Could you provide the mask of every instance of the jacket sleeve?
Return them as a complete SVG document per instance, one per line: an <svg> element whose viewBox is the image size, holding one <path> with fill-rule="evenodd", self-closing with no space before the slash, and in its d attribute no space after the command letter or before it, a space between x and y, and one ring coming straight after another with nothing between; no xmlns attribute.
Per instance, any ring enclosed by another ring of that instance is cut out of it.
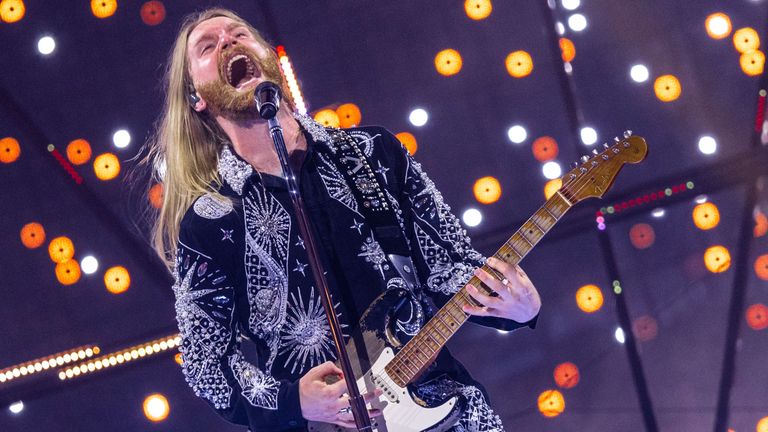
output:
<svg viewBox="0 0 768 432"><path fill-rule="evenodd" d="M394 143L390 146L397 149L399 161L394 161L400 187L398 200L404 213L403 218L412 254L422 285L426 287L426 292L439 308L443 305L472 278L474 268L484 265L486 258L472 247L469 236L447 204L433 182L392 133L387 132L385 137ZM485 326L505 330L511 330L525 326L534 328L538 315L526 323L519 323L511 320L492 317L471 317L469 321Z"/></svg>
<svg viewBox="0 0 768 432"><path fill-rule="evenodd" d="M250 426L252 431L272 431L295 427L304 423L301 413L298 381L277 380L267 372L246 360L241 351L235 297L235 286L239 283L233 268L235 250L222 247L220 228L213 221L188 213L182 223L173 275L175 280L174 287L176 316L181 337L182 369L186 380L196 395L204 400L219 414L230 422Z"/></svg>

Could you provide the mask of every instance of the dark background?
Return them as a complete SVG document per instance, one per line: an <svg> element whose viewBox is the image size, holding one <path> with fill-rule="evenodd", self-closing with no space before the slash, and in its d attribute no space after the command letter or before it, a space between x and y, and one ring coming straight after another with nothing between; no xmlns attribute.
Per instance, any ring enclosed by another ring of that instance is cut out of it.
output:
<svg viewBox="0 0 768 432"><path fill-rule="evenodd" d="M26 16L18 23L0 25L0 136L14 136L22 144L20 159L0 166L0 368L93 342L107 352L176 332L170 279L147 247L146 229L136 211L147 200L125 182L130 162L150 135L161 107L163 66L183 15L215 4L232 8L264 32L270 42L286 46L310 110L352 101L360 107L364 124L382 124L394 132L410 131L420 143L416 155L458 215L471 206L483 211L483 223L469 230L481 252L491 253L543 202L541 165L530 152L533 139L547 134L558 140L563 168L591 149L577 141L569 115L568 94L546 7L534 0L494 0L492 14L482 22L468 19L461 1L166 1L166 20L153 28L140 21L140 1L121 1L114 17L95 19L86 1L26 2ZM581 33L565 30L577 49L570 81L580 120L596 129L601 143L629 128L646 138L651 150L643 165L625 167L607 198L575 208L523 264L545 302L536 329L504 334L468 325L449 345L486 387L508 430L551 431L642 431L643 424L626 350L613 336L618 320L605 259L594 224L594 211L604 206L691 180L695 188L606 219L631 320L647 314L658 322L658 337L638 345L659 428L671 431L712 430L726 342L726 328L735 274L743 268L745 304L768 303L768 283L757 278L752 268L755 258L768 252L766 237L739 242L748 191L758 171L734 168L766 152L753 132L760 78L744 75L731 39L713 40L705 34L704 20L718 10L729 14L734 28L753 27L764 38L768 13L765 1L584 0L576 12L586 15L589 26ZM0 431L235 431L190 392L170 351L143 361L61 384L53 373L0 388L3 404L22 398L26 408L18 415L0 411ZM739 432L753 430L758 420L768 415L767 332L749 329L741 311L729 425ZM19 229L31 220L43 223L49 240L63 234L73 239L78 260L91 253L99 259L99 271L66 288L58 283L45 246L31 251L19 242ZM60 152L76 137L89 140L95 156L110 150L123 161L123 170L116 180L99 182L89 164L75 168L85 181L77 186L45 148L53 143ZM567 405L563 414L551 420L540 415L535 402L542 391L555 387L552 369L564 360L576 363L582 375L578 386L563 391ZM697 230L690 215L700 193L719 206L722 222L712 231ZM485 206L474 201L471 184L486 174L499 178L504 192L499 202ZM154 391L167 395L172 409L167 420L156 425L145 420L141 408L143 398ZM573 298L577 288L590 282L602 288L606 305L593 315L580 312ZM533 55L534 73L522 80L509 77L503 63L508 53L522 49ZM720 275L707 272L701 256L713 244L728 246L735 263ZM680 78L683 90L680 99L664 104L653 95L653 78L670 73ZM131 270L132 286L119 296L104 289L103 271L116 264ZM460 51L464 69L452 78L437 74L432 60L445 47ZM629 229L641 221L655 228L656 243L641 251L630 244ZM638 61L650 67L651 80L641 84L629 80L629 67ZM429 111L429 123L418 129L408 122L408 112L419 105ZM56 51L48 57L37 53L37 39L46 33L56 37ZM518 122L528 129L528 139L520 145L509 142L506 129ZM713 135L719 143L716 155L703 155L696 145L701 135ZM113 131L127 128L134 138L125 150L112 146ZM757 192L757 206L768 213L768 192ZM557 4L553 18L564 22L570 13ZM663 207L664 217L652 217L651 210Z"/></svg>

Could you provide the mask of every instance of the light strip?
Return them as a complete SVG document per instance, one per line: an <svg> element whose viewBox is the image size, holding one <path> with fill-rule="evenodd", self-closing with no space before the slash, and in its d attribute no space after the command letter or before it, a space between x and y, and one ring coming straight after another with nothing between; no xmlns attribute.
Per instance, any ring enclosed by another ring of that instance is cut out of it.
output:
<svg viewBox="0 0 768 432"><path fill-rule="evenodd" d="M4 369L0 369L0 384L5 384L24 376L28 376L71 363L89 358L100 353L100 347L93 345L88 345L75 348L9 367Z"/></svg>
<svg viewBox="0 0 768 432"><path fill-rule="evenodd" d="M89 373L113 367L161 353L178 346L181 342L181 338L177 333L166 337L157 339L120 350L94 358L88 361L77 364L60 370L58 376L60 380L68 380Z"/></svg>
<svg viewBox="0 0 768 432"><path fill-rule="evenodd" d="M286 53L285 48L281 45L276 48L282 72L285 78L292 97L298 112L302 114L307 114L307 109L302 94L295 76L293 68L289 58Z"/></svg>

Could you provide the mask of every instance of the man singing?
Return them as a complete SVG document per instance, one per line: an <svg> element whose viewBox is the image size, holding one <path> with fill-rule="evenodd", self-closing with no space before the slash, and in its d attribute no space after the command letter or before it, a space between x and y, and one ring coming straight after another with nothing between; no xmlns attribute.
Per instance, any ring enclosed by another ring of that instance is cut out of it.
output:
<svg viewBox="0 0 768 432"><path fill-rule="evenodd" d="M250 24L228 10L211 9L185 19L168 62L165 108L149 153L165 188L163 205L153 229L155 249L175 276L176 314L182 339L183 373L194 392L230 422L249 426L250 431L307 430L308 421L354 427L345 380L325 380L329 376L345 378L334 364L336 353L318 290L313 281L305 247L266 122L259 117L254 106L254 88L263 81L272 81L285 88L274 50ZM521 269L491 257L486 264L497 272L495 276L478 269L486 260L471 247L468 237L433 183L392 134L382 127L360 127L344 130L324 128L306 116L293 113L291 100L285 91L279 116L288 150L312 224L343 332L348 336L372 301L389 289L407 289L409 300L396 311L395 332L403 339L415 335L430 316L475 275L497 294L488 296L468 285L468 289L480 306L466 305L463 311L479 324L505 330L534 325L541 303L537 291ZM488 404L485 391L445 348L411 388L418 401L430 407L458 395L461 409L441 430L468 431L503 431L501 421ZM388 256L398 250L411 261L419 283L410 283ZM356 155L357 166L351 170L342 159L345 152ZM367 401L380 397L380 390L364 395Z"/></svg>

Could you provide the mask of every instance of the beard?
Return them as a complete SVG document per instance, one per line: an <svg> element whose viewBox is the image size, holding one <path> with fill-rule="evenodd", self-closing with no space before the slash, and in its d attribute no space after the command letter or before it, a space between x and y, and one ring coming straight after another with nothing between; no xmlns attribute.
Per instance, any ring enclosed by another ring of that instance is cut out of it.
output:
<svg viewBox="0 0 768 432"><path fill-rule="evenodd" d="M235 88L239 83L244 82L251 78L258 77L258 72L263 80L271 81L282 87L282 76L276 59L273 55L262 59L251 49L243 45L237 45L220 53L218 61L218 78L198 86L197 90L201 97L206 101L211 114L235 120L240 120L260 118L254 102L255 86L243 91L239 91ZM237 57L241 57L236 62L231 61Z"/></svg>

